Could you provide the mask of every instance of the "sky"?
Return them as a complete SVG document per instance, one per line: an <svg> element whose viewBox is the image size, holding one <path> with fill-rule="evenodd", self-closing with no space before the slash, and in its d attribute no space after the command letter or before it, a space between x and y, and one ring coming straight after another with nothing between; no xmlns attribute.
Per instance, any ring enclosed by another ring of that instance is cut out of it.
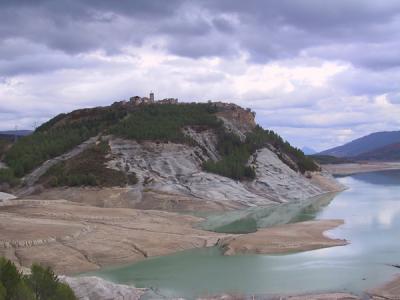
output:
<svg viewBox="0 0 400 300"><path fill-rule="evenodd" d="M197 1L161 0L110 1L106 0L0 0L0 130L18 129L31 129L59 113L85 107L105 105L137 95L146 96L153 90L156 99L171 97L184 101L206 101L210 100L232 102L255 111L257 122L265 128L273 129L297 147L309 146L317 150L323 150L375 131L400 130L400 0L248 0L201 0Z"/></svg>

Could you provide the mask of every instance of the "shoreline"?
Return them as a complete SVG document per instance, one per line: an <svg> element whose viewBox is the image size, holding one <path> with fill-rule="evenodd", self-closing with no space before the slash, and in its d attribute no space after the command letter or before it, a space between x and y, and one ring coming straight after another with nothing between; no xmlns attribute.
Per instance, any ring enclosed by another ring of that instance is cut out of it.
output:
<svg viewBox="0 0 400 300"><path fill-rule="evenodd" d="M362 162L360 163L356 163L334 164L328 164L322 165L322 168L326 170L333 175L338 176L345 176L360 173L372 172L390 170L400 170L400 162Z"/></svg>
<svg viewBox="0 0 400 300"><path fill-rule="evenodd" d="M234 234L218 233L194 228L203 218L160 211L94 207L65 201L49 200L11 200L0 206L0 224L2 236L0 247L0 255L12 260L22 267L29 267L34 261L51 267L59 274L72 275L95 270L105 267L135 263L150 257L166 255L185 250L214 246L220 241L231 238L240 240L249 235L250 243L255 249L264 248L263 240L271 238L279 249L278 253L286 253L342 245L345 241L332 239L323 235L324 231L340 225L342 221L317 220L315 221L286 224L259 230L252 234ZM285 235L276 234L277 229L290 234L295 238L303 231L307 233L307 238L302 241L298 237L297 242L289 243ZM259 250L258 253L273 253L272 249L268 252ZM58 260L60 256L64 257L63 261Z"/></svg>
<svg viewBox="0 0 400 300"><path fill-rule="evenodd" d="M367 300L396 300L400 299L400 273L391 280L374 288L365 290L362 294L353 294L349 292L337 291L330 291L308 292L296 294L274 294L270 295L254 294L237 294L223 293L210 296L198 296L194 299L201 300L238 300L253 299L276 300ZM63 282L69 284L79 298L91 300L104 299L129 299L141 300L143 296L147 299L168 299L168 297L161 294L152 288L138 288L133 285L120 284L108 281L100 277L94 276L72 277L62 275L58 278ZM176 299L185 300L184 296Z"/></svg>

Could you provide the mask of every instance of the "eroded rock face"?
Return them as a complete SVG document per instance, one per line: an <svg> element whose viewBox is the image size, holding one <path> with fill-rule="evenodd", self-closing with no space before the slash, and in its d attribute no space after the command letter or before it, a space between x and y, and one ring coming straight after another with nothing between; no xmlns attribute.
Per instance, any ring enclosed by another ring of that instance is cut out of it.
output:
<svg viewBox="0 0 400 300"><path fill-rule="evenodd" d="M331 191L333 187L339 188L334 179L326 175L317 174L323 176L327 182L331 182L332 186L322 185L317 181L308 178L293 170L286 164L282 162L274 152L266 148L259 150L250 159L250 163L256 170L256 179L248 182L240 182L221 176L202 171L201 164L208 159L216 159L218 154L215 149L214 138L211 133L206 131L198 133L190 132L199 141L207 141L207 150L183 144L127 141L122 139L111 139L110 144L113 158L109 163L109 167L136 173L139 179L139 188L135 187L136 192L140 189L141 198L149 191L191 198L200 201L232 202L244 207L267 205L276 202L284 202L305 199Z"/></svg>
<svg viewBox="0 0 400 300"><path fill-rule="evenodd" d="M286 164L281 161L276 154L267 148L262 149L257 151L250 160L256 171L256 179L248 184L249 189L256 194L263 195L270 195L270 197L281 202L304 199L319 195L328 191L327 189L314 183L309 179L294 171Z"/></svg>
<svg viewBox="0 0 400 300"><path fill-rule="evenodd" d="M203 172L201 169L201 165L204 160L202 150L198 147L193 147L186 145L171 143L160 143L148 142L140 143L119 139L115 139L110 141L111 150L115 158L108 163L110 167L128 170L136 173L143 191L151 190L166 193L187 196L200 200L225 201L233 201L245 206L262 205L270 203L270 200L265 197L255 194L248 190L245 184L231 179L214 174Z"/></svg>

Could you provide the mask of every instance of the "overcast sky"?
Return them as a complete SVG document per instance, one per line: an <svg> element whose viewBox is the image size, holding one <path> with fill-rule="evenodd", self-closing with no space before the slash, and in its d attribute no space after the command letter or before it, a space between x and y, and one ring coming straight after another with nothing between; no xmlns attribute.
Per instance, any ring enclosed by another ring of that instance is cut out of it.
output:
<svg viewBox="0 0 400 300"><path fill-rule="evenodd" d="M28 129L60 113L83 107L104 105L136 95L146 95L153 89L157 98L176 97L183 101L223 100L251 108L257 113L257 121L265 128L274 129L296 146L309 146L319 150L334 146L374 131L400 129L400 0L248 0L211 0L207 1L153 0L112 1L108 0L38 0L34 1L2 0L0 4L0 129Z"/></svg>

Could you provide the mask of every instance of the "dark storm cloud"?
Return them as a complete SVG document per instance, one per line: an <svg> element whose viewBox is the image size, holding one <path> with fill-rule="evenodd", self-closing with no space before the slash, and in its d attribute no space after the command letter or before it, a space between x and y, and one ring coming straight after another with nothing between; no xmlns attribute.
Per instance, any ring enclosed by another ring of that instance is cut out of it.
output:
<svg viewBox="0 0 400 300"><path fill-rule="evenodd" d="M246 52L252 62L261 63L304 55L347 61L366 68L389 68L400 65L397 45L392 42L399 40L400 8L400 1L366 1L362 0L338 1L301 0L297 1L281 0L264 1L258 0L249 1L215 0L191 1L163 0L119 1L97 0L75 1L66 0L52 1L0 1L0 36L2 40L20 38L40 43L49 48L60 50L72 55L97 50L102 50L110 54L120 53L128 45L140 45L158 37L166 39L165 50L177 55L195 58L205 56L224 56Z"/></svg>

